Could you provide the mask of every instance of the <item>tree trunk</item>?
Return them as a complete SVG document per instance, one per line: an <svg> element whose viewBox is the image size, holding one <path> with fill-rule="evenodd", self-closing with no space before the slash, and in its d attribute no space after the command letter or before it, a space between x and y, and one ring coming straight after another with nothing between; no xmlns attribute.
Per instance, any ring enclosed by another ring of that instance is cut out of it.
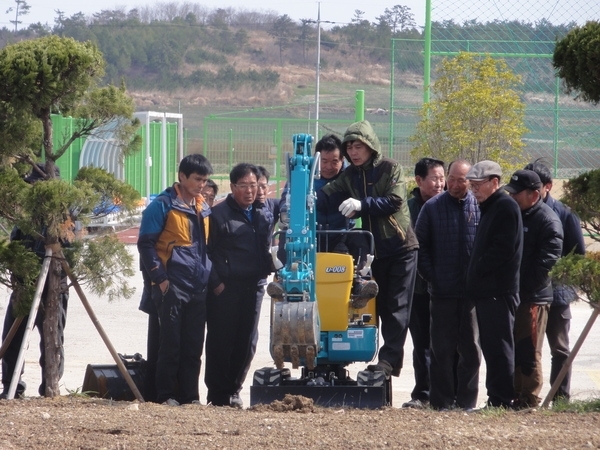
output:
<svg viewBox="0 0 600 450"><path fill-rule="evenodd" d="M63 320L61 316L61 281L63 277L61 262L53 256L46 284L46 296L44 306L43 335L44 340L43 344L45 356L43 362L43 378L42 382L45 386L44 397L54 397L60 395L59 381L62 374L61 366L64 368L62 338L62 326L59 333L59 321ZM46 160L46 172L49 178L55 178L55 164L53 159L52 124L49 108L42 114L43 144ZM47 235L46 240L46 245L58 245L58 236ZM59 254L58 248L54 250L54 255Z"/></svg>
<svg viewBox="0 0 600 450"><path fill-rule="evenodd" d="M279 49L280 61L280 66L283 66L282 51L283 53L283 45L280 41Z"/></svg>
<svg viewBox="0 0 600 450"><path fill-rule="evenodd" d="M44 111L41 115L42 126L43 136L43 143L44 153L48 163L52 158L53 154L52 129L51 113L49 109ZM52 179L54 177L54 173L50 171L49 175Z"/></svg>
<svg viewBox="0 0 600 450"><path fill-rule="evenodd" d="M61 315L61 290L62 270L60 261L53 258L51 263L46 286L47 289L44 315L43 328L45 356L44 366L45 384L45 390L44 395L47 397L54 397L60 395L59 381L61 376L60 367L64 367L62 336L59 335L59 321L62 320Z"/></svg>

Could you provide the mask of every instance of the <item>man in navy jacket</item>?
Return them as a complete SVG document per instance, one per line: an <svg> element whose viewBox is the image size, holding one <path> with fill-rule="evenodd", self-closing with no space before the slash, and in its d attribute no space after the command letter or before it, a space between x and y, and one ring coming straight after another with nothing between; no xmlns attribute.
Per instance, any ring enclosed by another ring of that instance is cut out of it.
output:
<svg viewBox="0 0 600 450"><path fill-rule="evenodd" d="M244 407L239 395L254 354L262 297L257 294L264 288L262 282L272 271L272 260L270 254L270 238L271 222L269 214L255 203L260 173L256 166L246 163L240 163L233 168L230 174L231 195L212 209L208 246L214 269L211 281L216 287L209 292L207 299L206 365L205 380L208 389L207 402L215 406Z"/></svg>
<svg viewBox="0 0 600 450"><path fill-rule="evenodd" d="M480 360L481 356L475 306L472 296L467 296L465 290L466 273L480 217L477 201L470 190L466 176L472 165L466 161L459 160L451 163L447 177L448 190L427 201L421 209L415 229L420 244L418 263L419 272L429 284L431 328L430 405L437 409L447 409L457 406L468 410L475 408L477 401Z"/></svg>
<svg viewBox="0 0 600 450"><path fill-rule="evenodd" d="M430 297L427 291L427 282L417 273L413 296L409 327L413 343L413 365L415 381L415 385L411 393L411 400L402 404L402 407L417 408L428 406L430 393ZM445 169L443 161L426 157L421 159L416 163L414 172L417 185L411 193L411 198L407 201L411 218L411 224L414 228L421 209L427 201L443 191L445 186Z"/></svg>

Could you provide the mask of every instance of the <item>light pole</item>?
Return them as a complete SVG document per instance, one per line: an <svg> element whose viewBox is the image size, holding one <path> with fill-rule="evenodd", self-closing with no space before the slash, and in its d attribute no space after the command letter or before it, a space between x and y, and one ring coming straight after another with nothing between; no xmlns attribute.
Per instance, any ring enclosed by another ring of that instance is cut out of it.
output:
<svg viewBox="0 0 600 450"><path fill-rule="evenodd" d="M318 15L316 23L317 25L317 53L316 76L316 81L315 104L315 140L318 140L319 118L319 107L320 85L320 54L321 34L320 23L335 23L328 21L321 21L320 14L320 6L321 2L317 2L318 4Z"/></svg>
<svg viewBox="0 0 600 450"><path fill-rule="evenodd" d="M321 37L320 20L320 6L321 2L318 2L317 32L317 53L316 76L316 81L315 104L315 141L318 141L319 117L319 108L320 86L320 41Z"/></svg>

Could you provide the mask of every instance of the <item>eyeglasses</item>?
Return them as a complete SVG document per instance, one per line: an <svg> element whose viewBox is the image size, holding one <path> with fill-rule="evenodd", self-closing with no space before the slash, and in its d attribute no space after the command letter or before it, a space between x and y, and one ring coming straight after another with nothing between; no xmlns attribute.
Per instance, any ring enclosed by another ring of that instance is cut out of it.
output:
<svg viewBox="0 0 600 450"><path fill-rule="evenodd" d="M235 187L242 190L254 190L258 188L258 184L254 183L250 183L252 184L234 184Z"/></svg>
<svg viewBox="0 0 600 450"><path fill-rule="evenodd" d="M477 183L471 182L470 185L470 189L474 191L478 191L483 185L491 181L491 179L490 179L485 180L485 181Z"/></svg>

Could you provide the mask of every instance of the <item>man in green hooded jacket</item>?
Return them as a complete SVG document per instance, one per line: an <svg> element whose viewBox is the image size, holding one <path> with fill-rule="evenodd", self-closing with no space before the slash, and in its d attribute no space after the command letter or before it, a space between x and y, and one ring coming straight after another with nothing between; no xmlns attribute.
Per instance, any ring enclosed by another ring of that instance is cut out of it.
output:
<svg viewBox="0 0 600 450"><path fill-rule="evenodd" d="M376 298L376 308L381 324L381 331L384 343L379 351L377 364L369 365L368 370L385 372L386 376L399 376L404 354L403 349L407 333L416 273L418 243L410 223L410 217L407 201L407 191L402 169L399 163L382 155L379 141L371 125L367 120L351 124L343 136L342 151L351 165L335 180L326 185L319 194L318 209L337 204L342 214L349 218L362 218L362 228L371 232L375 241L375 258L372 265L373 275L379 286L379 292Z"/></svg>

